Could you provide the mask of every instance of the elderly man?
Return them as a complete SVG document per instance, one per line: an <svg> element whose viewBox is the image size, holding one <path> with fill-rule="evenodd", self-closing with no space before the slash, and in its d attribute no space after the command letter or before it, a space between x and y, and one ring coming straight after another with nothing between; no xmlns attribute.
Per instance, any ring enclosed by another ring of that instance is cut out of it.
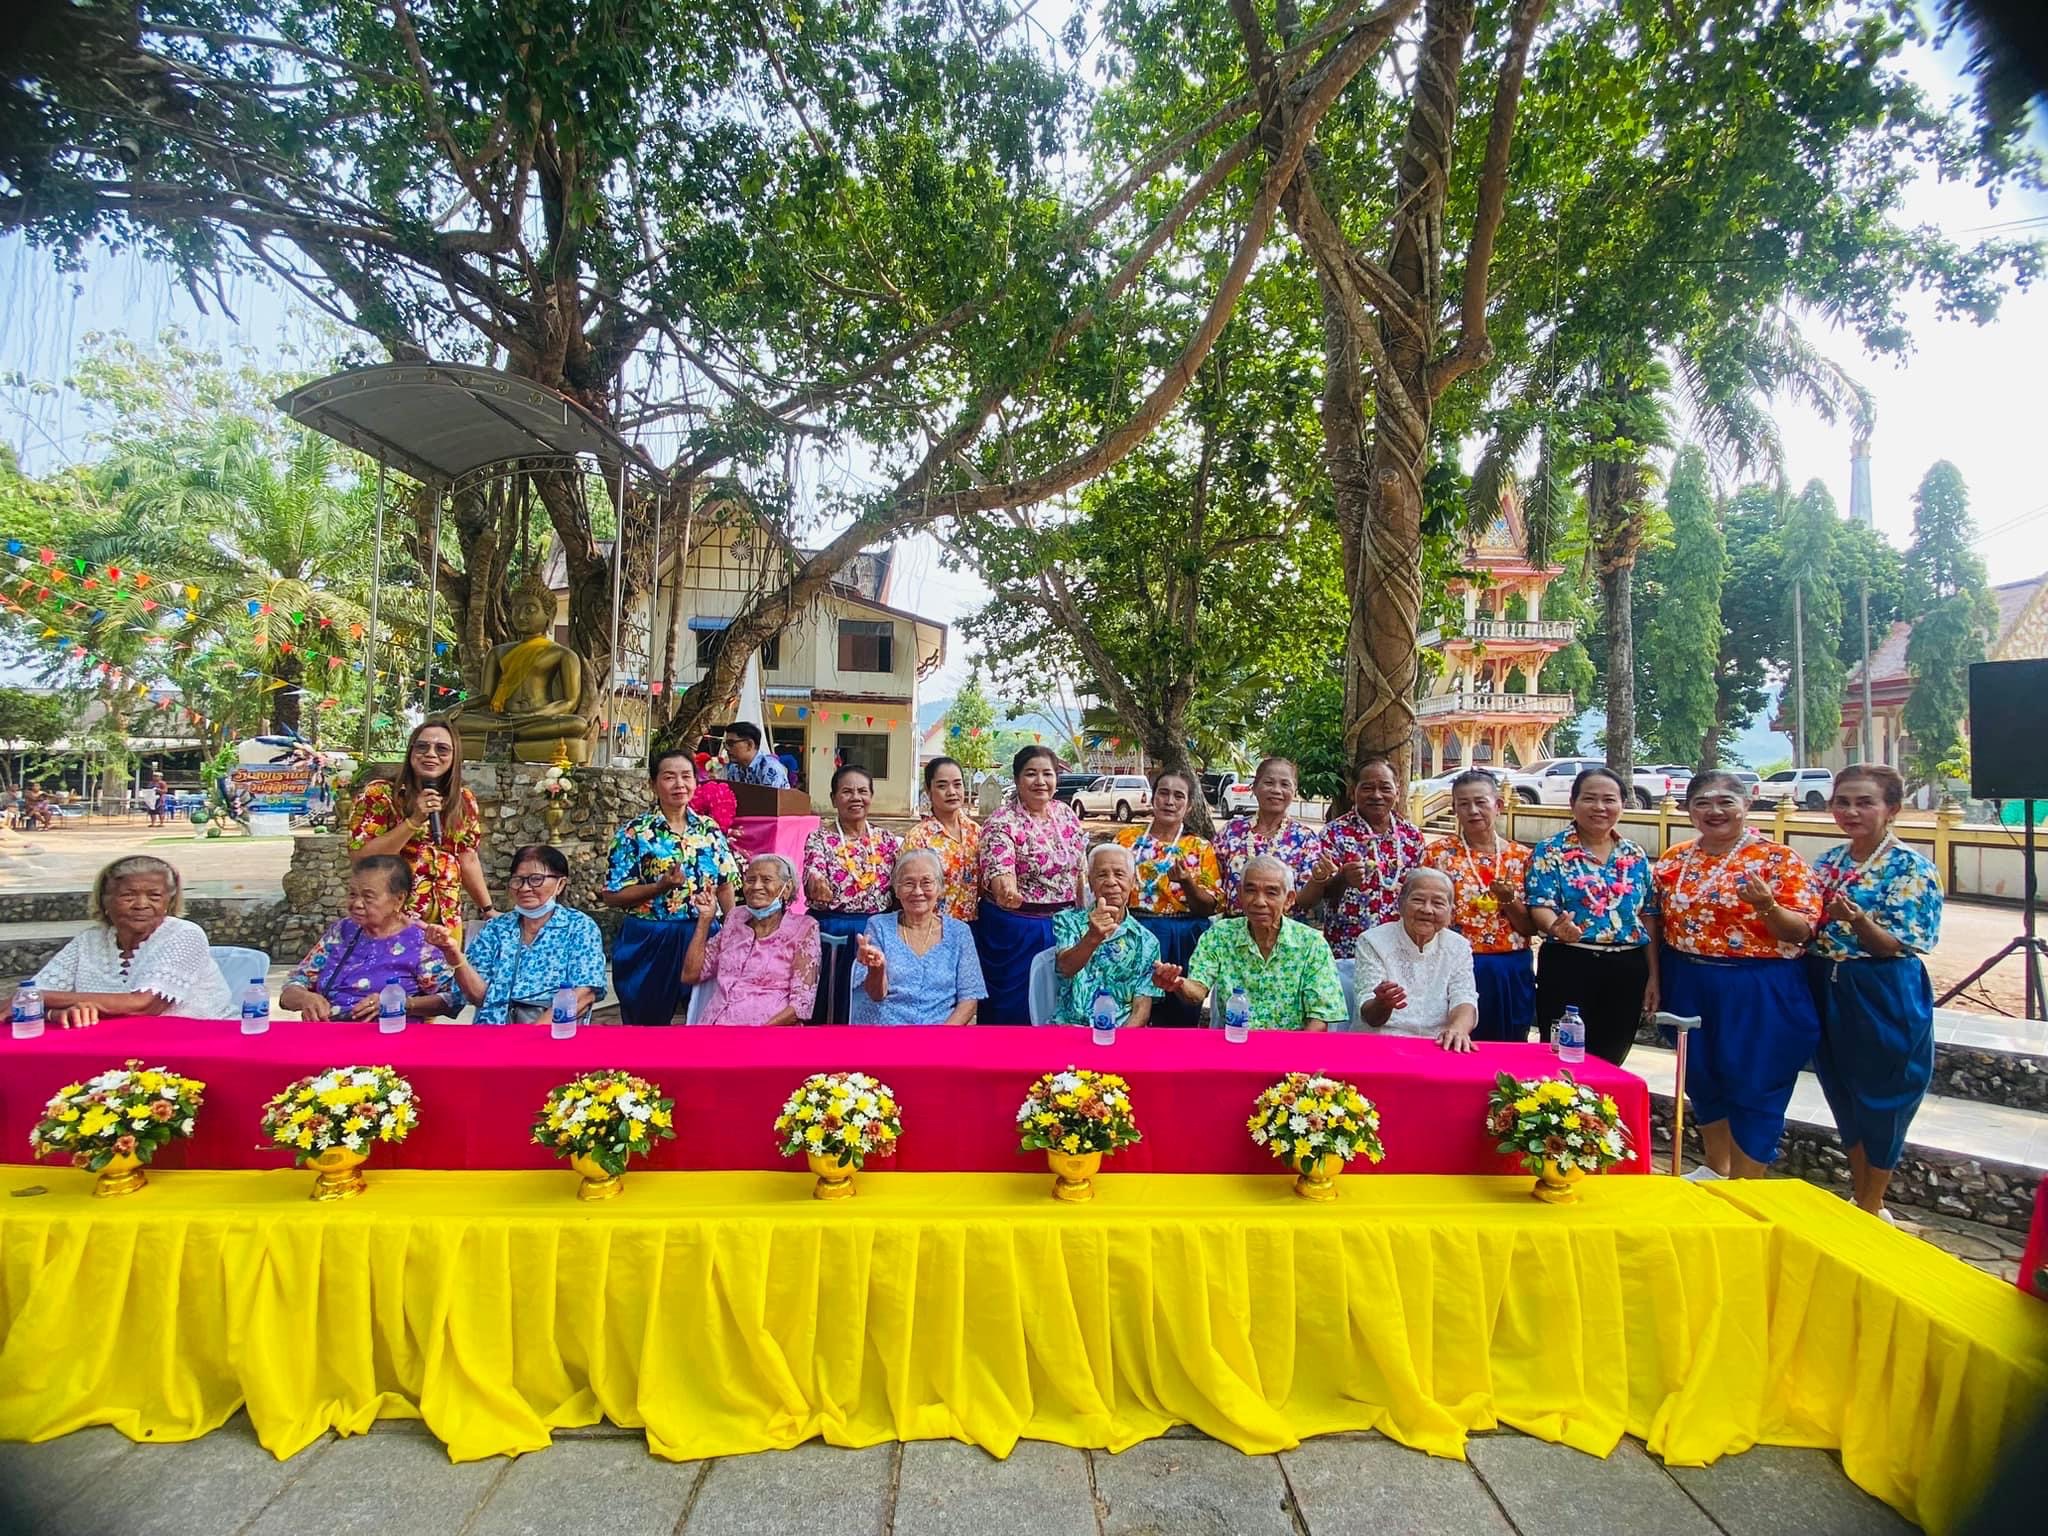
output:
<svg viewBox="0 0 2048 1536"><path fill-rule="evenodd" d="M1086 863L1087 882L1094 901L1092 907L1065 910L1054 915L1055 967L1059 987L1054 1022L1067 1025L1089 1025L1096 995L1107 990L1115 1005L1118 1022L1121 1027L1141 1027L1148 1023L1153 999L1161 994L1153 975L1161 956L1158 940L1132 917L1128 909L1137 884L1131 848L1117 843L1101 843L1092 847Z"/></svg>
<svg viewBox="0 0 2048 1536"><path fill-rule="evenodd" d="M1162 990L1200 1008L1213 992L1226 1001L1238 987L1246 992L1254 1028L1323 1031L1345 1014L1344 994L1330 949L1320 933L1286 915L1294 896L1294 871L1278 857L1261 854L1250 859L1241 872L1238 889L1243 916L1218 920L1201 937L1186 969L1163 963L1154 967L1154 980Z"/></svg>
<svg viewBox="0 0 2048 1536"><path fill-rule="evenodd" d="M1472 1052L1478 1000L1471 943L1451 928L1456 890L1449 876L1433 867L1415 867L1406 872L1399 889L1399 919L1372 928L1359 938L1354 957L1354 988L1362 1000L1359 1014L1366 1025L1408 1035L1433 1035L1446 1051Z"/></svg>

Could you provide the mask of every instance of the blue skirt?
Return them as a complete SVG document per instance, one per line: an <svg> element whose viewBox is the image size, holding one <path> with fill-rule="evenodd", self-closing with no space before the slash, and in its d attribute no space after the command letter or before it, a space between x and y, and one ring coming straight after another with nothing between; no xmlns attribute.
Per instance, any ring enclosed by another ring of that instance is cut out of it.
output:
<svg viewBox="0 0 2048 1536"><path fill-rule="evenodd" d="M1798 959L1697 957L1666 945L1661 951L1660 1006L1667 1012L1700 1017L1703 1021L1688 1049L1686 1090L1699 1125L1726 1120L1737 1146L1753 1161L1768 1164L1776 1158L1787 1106L1802 1068L1812 1057L1820 1036L1819 1021Z"/></svg>
<svg viewBox="0 0 2048 1536"><path fill-rule="evenodd" d="M855 958L855 939L866 931L872 914L823 911L813 909L811 913L819 925L823 954L820 989L811 1022L818 1025L844 1025L850 1022L851 994L851 972Z"/></svg>
<svg viewBox="0 0 2048 1536"><path fill-rule="evenodd" d="M1200 937L1210 926L1212 918L1192 915L1164 915L1133 912L1136 921L1158 941L1161 961L1185 969ZM1150 1019L1154 1026L1178 1028L1201 1026L1201 1012L1177 996L1154 999Z"/></svg>
<svg viewBox="0 0 2048 1536"><path fill-rule="evenodd" d="M1536 980L1532 953L1527 948L1500 953L1476 953L1473 958L1478 1001L1478 1020L1473 1039L1484 1042L1524 1042L1536 1016Z"/></svg>
<svg viewBox="0 0 2048 1536"><path fill-rule="evenodd" d="M1934 1061L1933 998L1925 966L1916 955L1837 962L1814 956L1807 959L1808 976L1822 1025L1815 1057L1816 1071L1845 1148L1861 1145L1870 1167L1888 1170L1897 1166L1911 1122L1931 1082Z"/></svg>
<svg viewBox="0 0 2048 1536"><path fill-rule="evenodd" d="M1053 916L1010 911L984 897L973 925L975 944L988 994L981 1011L982 1022L998 1025L1021 1025L1030 1023L1029 978L1032 961L1038 953L1054 947Z"/></svg>
<svg viewBox="0 0 2048 1536"><path fill-rule="evenodd" d="M624 1025L668 1025L686 1010L692 989L682 981L683 962L695 925L694 916L665 922L629 915L625 918L612 946L613 985L619 1001L619 1018Z"/></svg>

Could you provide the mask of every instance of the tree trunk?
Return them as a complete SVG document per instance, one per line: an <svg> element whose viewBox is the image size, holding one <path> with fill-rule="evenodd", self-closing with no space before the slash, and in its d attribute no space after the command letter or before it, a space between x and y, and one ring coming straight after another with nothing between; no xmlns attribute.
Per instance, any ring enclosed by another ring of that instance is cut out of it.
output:
<svg viewBox="0 0 2048 1536"><path fill-rule="evenodd" d="M1645 475L1640 463L1623 459L1601 459L1599 444L1588 474L1587 518L1604 609L1607 644L1606 687L1607 738L1606 761L1619 773L1626 787L1624 797L1632 801L1636 726L1635 651L1632 605L1633 571L1646 528Z"/></svg>
<svg viewBox="0 0 2048 1536"><path fill-rule="evenodd" d="M1186 702L1168 704L1168 712L1162 717L1147 717L1139 721L1141 742L1156 774L1169 771L1186 774L1193 791L1186 821L1187 829L1199 836L1213 838L1215 825L1202 790L1201 776L1187 749Z"/></svg>

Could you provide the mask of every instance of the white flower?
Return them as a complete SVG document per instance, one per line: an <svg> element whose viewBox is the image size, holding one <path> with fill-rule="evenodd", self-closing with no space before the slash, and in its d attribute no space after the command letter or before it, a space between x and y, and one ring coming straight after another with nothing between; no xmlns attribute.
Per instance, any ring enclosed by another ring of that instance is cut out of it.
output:
<svg viewBox="0 0 2048 1536"><path fill-rule="evenodd" d="M360 1151L363 1145L363 1139L360 1133L352 1132L343 1137L343 1143L346 1148L352 1151Z"/></svg>
<svg viewBox="0 0 2048 1536"><path fill-rule="evenodd" d="M384 1130L396 1130L396 1116L390 1113L386 1113L379 1119L379 1129Z"/></svg>
<svg viewBox="0 0 2048 1536"><path fill-rule="evenodd" d="M87 1080L87 1087L99 1089L113 1088L124 1085L128 1079L128 1073L122 1069L111 1069Z"/></svg>
<svg viewBox="0 0 2048 1536"><path fill-rule="evenodd" d="M332 1073L319 1076L312 1079L310 1086L316 1094L330 1091L338 1086L336 1078Z"/></svg>
<svg viewBox="0 0 2048 1536"><path fill-rule="evenodd" d="M636 1121L645 1122L651 1120L652 1110L643 1104L637 1106L626 1112L630 1118Z"/></svg>
<svg viewBox="0 0 2048 1536"><path fill-rule="evenodd" d="M358 1070L350 1079L352 1086L367 1087L375 1086L378 1080L377 1074L373 1071L365 1070Z"/></svg>
<svg viewBox="0 0 2048 1536"><path fill-rule="evenodd" d="M1251 1138L1256 1145L1263 1146L1267 1144L1269 1138L1267 1131L1262 1128L1251 1132Z"/></svg>
<svg viewBox="0 0 2048 1536"><path fill-rule="evenodd" d="M193 1133L195 1122L193 1118L188 1117L181 1122L180 1133L188 1136Z"/></svg>
<svg viewBox="0 0 2048 1536"><path fill-rule="evenodd" d="M1306 1116L1298 1112L1291 1115L1288 1120L1288 1128L1297 1134L1306 1132L1308 1128L1308 1120Z"/></svg>

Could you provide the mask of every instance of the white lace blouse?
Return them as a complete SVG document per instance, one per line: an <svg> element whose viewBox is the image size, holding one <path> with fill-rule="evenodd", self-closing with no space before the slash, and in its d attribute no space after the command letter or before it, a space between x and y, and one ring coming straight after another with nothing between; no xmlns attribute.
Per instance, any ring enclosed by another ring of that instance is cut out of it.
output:
<svg viewBox="0 0 2048 1536"><path fill-rule="evenodd" d="M1473 955L1469 941L1455 931L1439 930L1426 949L1419 949L1398 920L1375 927L1360 938L1354 954L1354 992L1362 1009L1381 980L1392 979L1406 991L1407 1005L1391 1014L1384 1028L1391 1033L1433 1036L1445 1027L1451 1009L1461 1004L1477 1005Z"/></svg>
<svg viewBox="0 0 2048 1536"><path fill-rule="evenodd" d="M146 991L167 1000L172 1015L194 1018L229 1018L237 1012L226 981L212 957L205 931L191 921L167 916L153 933L124 960L110 925L99 923L75 936L43 967L34 980L40 989L80 992L120 993Z"/></svg>

